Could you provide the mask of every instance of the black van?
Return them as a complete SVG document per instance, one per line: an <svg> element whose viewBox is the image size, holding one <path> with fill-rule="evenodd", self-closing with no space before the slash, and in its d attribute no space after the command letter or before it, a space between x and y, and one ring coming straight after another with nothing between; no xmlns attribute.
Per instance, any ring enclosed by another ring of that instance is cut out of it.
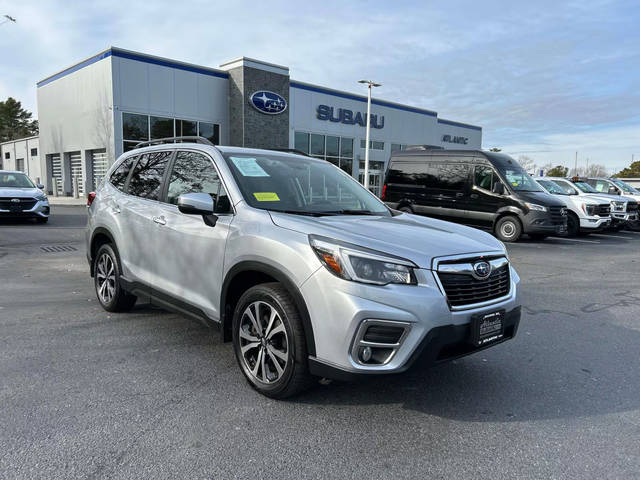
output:
<svg viewBox="0 0 640 480"><path fill-rule="evenodd" d="M543 191L515 160L504 154L473 150L449 150L420 147L410 147L405 150L394 153L389 163L383 187L382 199L392 208L407 212L441 218L491 230L501 240L507 242L517 241L523 233L538 239L551 235L565 235L567 230L567 216L565 204Z"/></svg>

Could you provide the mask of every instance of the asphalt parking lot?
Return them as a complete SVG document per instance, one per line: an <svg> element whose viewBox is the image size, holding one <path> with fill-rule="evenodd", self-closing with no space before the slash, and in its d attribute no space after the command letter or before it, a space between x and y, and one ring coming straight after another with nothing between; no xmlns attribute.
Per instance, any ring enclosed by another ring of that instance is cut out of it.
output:
<svg viewBox="0 0 640 480"><path fill-rule="evenodd" d="M573 239L527 240L507 247L522 280L524 316L516 339L481 353L430 369L415 369L405 374L354 384L330 383L288 401L272 401L254 392L243 379L229 344L221 344L218 334L183 316L139 304L131 314L108 314L97 305L83 246L85 215L84 207L55 207L49 225L4 221L0 228L0 478L445 478L637 478L640 467L640 233L625 231Z"/></svg>

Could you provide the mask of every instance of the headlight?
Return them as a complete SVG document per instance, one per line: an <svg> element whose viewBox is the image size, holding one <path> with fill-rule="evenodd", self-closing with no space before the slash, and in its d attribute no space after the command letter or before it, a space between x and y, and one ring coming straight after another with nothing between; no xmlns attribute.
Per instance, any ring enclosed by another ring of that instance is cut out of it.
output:
<svg viewBox="0 0 640 480"><path fill-rule="evenodd" d="M625 211L626 202L614 201L612 201L612 207L615 209L613 210L621 211Z"/></svg>
<svg viewBox="0 0 640 480"><path fill-rule="evenodd" d="M324 237L309 235L309 242L314 251L325 267L332 273L342 279L377 285L398 284L416 285L417 281L414 272L417 267L413 262L407 260Z"/></svg>
<svg viewBox="0 0 640 480"><path fill-rule="evenodd" d="M591 205L583 204L581 206L583 211L584 211L587 216L593 216L595 212L595 205Z"/></svg>
<svg viewBox="0 0 640 480"><path fill-rule="evenodd" d="M531 210L535 211L539 211L546 212L547 210L547 208L543 206L536 204L525 202L525 205Z"/></svg>
<svg viewBox="0 0 640 480"><path fill-rule="evenodd" d="M46 201L47 199L47 198L46 194L42 193L39 194L35 196L36 200L41 201Z"/></svg>

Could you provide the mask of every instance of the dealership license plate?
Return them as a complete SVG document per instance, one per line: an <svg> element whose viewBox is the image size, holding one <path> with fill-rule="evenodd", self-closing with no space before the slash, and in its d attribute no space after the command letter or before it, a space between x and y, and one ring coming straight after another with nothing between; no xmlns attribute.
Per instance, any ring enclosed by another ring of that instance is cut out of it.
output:
<svg viewBox="0 0 640 480"><path fill-rule="evenodd" d="M472 316L472 342L477 346L483 346L501 339L504 335L504 322L505 310L500 310L494 312Z"/></svg>

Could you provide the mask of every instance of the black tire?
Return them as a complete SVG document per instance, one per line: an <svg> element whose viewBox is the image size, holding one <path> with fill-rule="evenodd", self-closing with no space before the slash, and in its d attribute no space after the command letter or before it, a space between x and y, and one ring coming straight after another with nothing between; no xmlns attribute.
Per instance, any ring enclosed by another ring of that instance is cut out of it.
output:
<svg viewBox="0 0 640 480"><path fill-rule="evenodd" d="M503 242L515 242L519 240L522 234L522 226L518 218L512 215L507 215L500 218L496 223L494 233L497 238Z"/></svg>
<svg viewBox="0 0 640 480"><path fill-rule="evenodd" d="M48 217L38 217L37 219L36 217L36 222L39 223L44 224L48 222Z"/></svg>
<svg viewBox="0 0 640 480"><path fill-rule="evenodd" d="M529 234L529 235L531 239L540 241L545 239L549 236L546 234Z"/></svg>
<svg viewBox="0 0 640 480"><path fill-rule="evenodd" d="M569 212L567 218L567 234L570 238L579 235L580 231L580 223L579 219L573 212Z"/></svg>
<svg viewBox="0 0 640 480"><path fill-rule="evenodd" d="M94 284L98 301L105 310L111 312L122 312L131 310L136 303L137 297L127 292L123 289L120 281L121 269L119 258L113 247L109 244L103 244L98 250L94 258ZM113 268L113 277L111 278L111 268ZM106 282L107 286L102 286ZM105 294L109 291L109 295Z"/></svg>
<svg viewBox="0 0 640 480"><path fill-rule="evenodd" d="M241 296L234 311L232 328L234 349L240 369L251 386L263 395L277 399L283 399L301 392L313 385L313 379L308 370L306 341L301 318L289 293L278 283L267 283L252 287ZM269 323L272 331L283 330L270 337ZM254 325L247 309L258 323ZM266 361L259 364L263 354ZM253 345L243 353L241 349ZM282 365L283 360L281 356L286 357L286 363ZM278 319L272 315L272 311L276 312ZM278 357L271 352L278 351ZM271 323L267 317L275 319ZM281 370L276 369L276 362Z"/></svg>

